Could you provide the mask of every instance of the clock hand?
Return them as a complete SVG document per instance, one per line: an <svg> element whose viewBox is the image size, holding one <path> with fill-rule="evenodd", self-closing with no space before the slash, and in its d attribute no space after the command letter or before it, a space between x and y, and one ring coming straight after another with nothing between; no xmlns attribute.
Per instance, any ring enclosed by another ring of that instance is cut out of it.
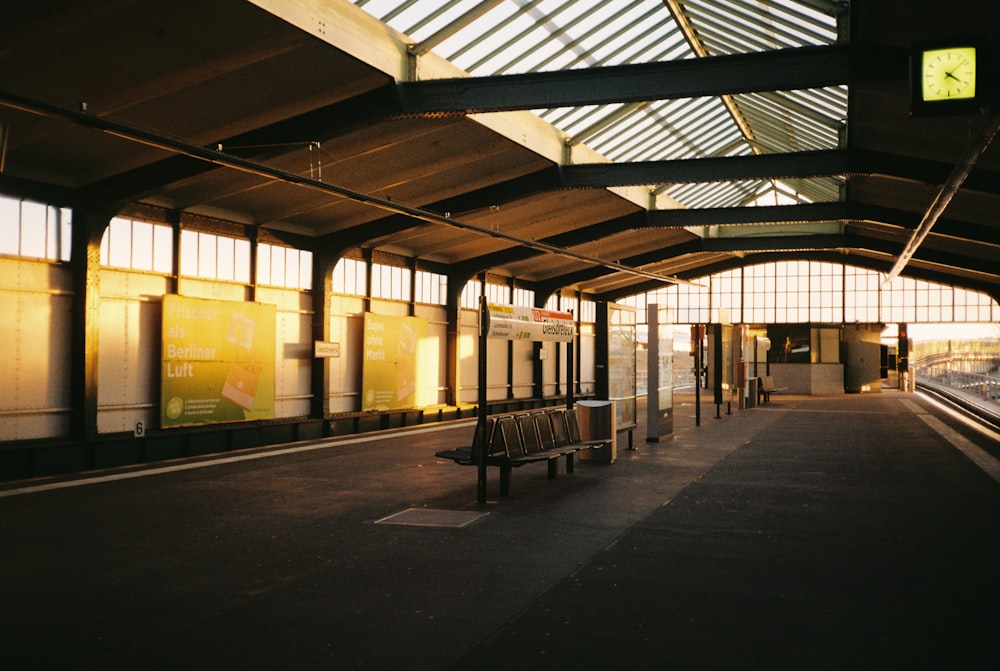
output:
<svg viewBox="0 0 1000 671"><path fill-rule="evenodd" d="M945 78L950 78L956 81L960 81L957 77L950 72L945 71Z"/></svg>

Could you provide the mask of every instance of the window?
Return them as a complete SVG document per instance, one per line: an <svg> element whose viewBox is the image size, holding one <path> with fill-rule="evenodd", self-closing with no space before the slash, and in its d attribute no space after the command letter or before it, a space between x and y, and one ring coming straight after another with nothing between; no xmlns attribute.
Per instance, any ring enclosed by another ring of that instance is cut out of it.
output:
<svg viewBox="0 0 1000 671"><path fill-rule="evenodd" d="M883 287L881 274L875 271L841 264L811 261L767 263L719 273L697 280L697 284L712 285L710 290L691 285L672 285L642 294L621 299L619 303L636 307L642 323L646 304L654 302L673 311L676 323L704 323L718 320L721 312L728 308L731 320L755 324L784 324L807 323L817 324L862 323L991 322L1000 319L1000 304L984 294L902 277Z"/></svg>
<svg viewBox="0 0 1000 671"><path fill-rule="evenodd" d="M72 242L72 211L68 208L61 208L31 201L0 196L0 254L56 261L69 261Z"/></svg>
<svg viewBox="0 0 1000 671"><path fill-rule="evenodd" d="M719 312L718 321L725 321L729 323L739 323L743 321L742 310L742 291L743 283L742 272L739 268L714 275L711 280L713 316L717 308ZM724 320L722 314L729 315Z"/></svg>
<svg viewBox="0 0 1000 671"><path fill-rule="evenodd" d="M575 298L564 297L563 296L560 302L560 311L572 313L576 317L578 313L579 300Z"/></svg>
<svg viewBox="0 0 1000 671"><path fill-rule="evenodd" d="M857 322L866 323L879 322L880 279L878 273L861 268L846 266L844 272L844 322L849 323Z"/></svg>
<svg viewBox="0 0 1000 671"><path fill-rule="evenodd" d="M624 298L615 302L618 304L628 306L636 309L637 319L639 323L646 323L646 310L647 302L654 302L655 294L641 294Z"/></svg>
<svg viewBox="0 0 1000 671"><path fill-rule="evenodd" d="M447 301L447 276L440 274L427 271L418 270L416 273L415 302L436 305L446 305Z"/></svg>
<svg viewBox="0 0 1000 671"><path fill-rule="evenodd" d="M312 252L260 243L258 247L257 262L257 283L294 289L308 290L312 288L312 265L313 257Z"/></svg>
<svg viewBox="0 0 1000 671"><path fill-rule="evenodd" d="M393 300L410 301L411 297L411 269L402 267L377 263L372 263L371 297Z"/></svg>
<svg viewBox="0 0 1000 671"><path fill-rule="evenodd" d="M809 309L810 321L814 323L841 323L843 319L843 266L828 263L810 262L810 272L812 287Z"/></svg>
<svg viewBox="0 0 1000 671"><path fill-rule="evenodd" d="M665 293L667 298L665 303L668 308L676 308L676 318L679 323L707 323L709 319L710 303L709 282L708 278L704 278L698 283L704 286L697 286L685 284L680 284L668 287ZM676 305L671 304L671 299L676 300Z"/></svg>
<svg viewBox="0 0 1000 671"><path fill-rule="evenodd" d="M117 217L112 219L102 239L100 258L101 265L105 266L168 274L173 273L173 229L170 225L156 224Z"/></svg>
<svg viewBox="0 0 1000 671"><path fill-rule="evenodd" d="M182 230L180 244L180 271L182 275L211 279L245 283L250 283L250 242L246 240L231 238L214 234L189 230Z"/></svg>
<svg viewBox="0 0 1000 671"><path fill-rule="evenodd" d="M462 308L479 309L479 299L482 294L482 283L478 280L469 280L463 289L460 305Z"/></svg>
<svg viewBox="0 0 1000 671"><path fill-rule="evenodd" d="M486 286L486 294L488 302L505 305L511 304L511 287L507 285L495 283L487 281Z"/></svg>
<svg viewBox="0 0 1000 671"><path fill-rule="evenodd" d="M336 293L359 296L367 295L366 265L363 260L348 258L341 258L334 268L332 275L332 291Z"/></svg>
<svg viewBox="0 0 1000 671"><path fill-rule="evenodd" d="M515 287L513 293L513 305L524 307L535 307L534 303L535 299L535 292L532 290L519 287Z"/></svg>

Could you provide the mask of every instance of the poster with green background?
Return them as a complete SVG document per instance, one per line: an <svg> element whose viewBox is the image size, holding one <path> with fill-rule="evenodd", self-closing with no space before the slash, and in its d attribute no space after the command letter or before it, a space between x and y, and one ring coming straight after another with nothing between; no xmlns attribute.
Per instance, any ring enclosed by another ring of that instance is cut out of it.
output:
<svg viewBox="0 0 1000 671"><path fill-rule="evenodd" d="M233 302L168 295L163 299L161 390L161 426L165 428L197 424L274 418L276 306L259 303Z"/></svg>
<svg viewBox="0 0 1000 671"><path fill-rule="evenodd" d="M417 406L419 360L418 353L420 342L427 338L427 320L415 317L388 316L366 313L364 321L364 357L362 373L362 385L363 393L362 410L410 408Z"/></svg>

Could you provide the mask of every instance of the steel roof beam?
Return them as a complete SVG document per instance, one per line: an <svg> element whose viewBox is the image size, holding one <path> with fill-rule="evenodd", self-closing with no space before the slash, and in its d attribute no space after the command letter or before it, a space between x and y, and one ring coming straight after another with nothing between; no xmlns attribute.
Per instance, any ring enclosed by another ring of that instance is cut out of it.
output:
<svg viewBox="0 0 1000 671"><path fill-rule="evenodd" d="M790 224L833 221L866 221L912 229L919 224L920 214L870 205L833 202L772 206L661 210L635 213L543 239L546 243L566 247L593 242L620 232L645 228L679 228L709 226L751 226L773 224ZM796 237L797 243L790 237L748 238L727 238L707 240L700 251L748 251L771 249L780 242L780 249L793 249L797 245L803 248L819 249L842 248L848 244L843 235L805 235ZM521 247L514 247L467 260L457 265L473 274L539 256L543 252ZM987 228L954 220L939 222L940 233L971 240L986 239ZM860 239L856 234L851 239Z"/></svg>
<svg viewBox="0 0 1000 671"><path fill-rule="evenodd" d="M752 207L735 207L657 210L648 213L648 225L652 227L665 228L708 226L734 226L764 224L838 221L846 218L848 211L847 203L841 202L832 202Z"/></svg>
<svg viewBox="0 0 1000 671"><path fill-rule="evenodd" d="M847 239L845 235L791 235L785 236L714 238L702 239L703 251L717 253L749 253L765 251L824 250L844 248L848 246Z"/></svg>
<svg viewBox="0 0 1000 671"><path fill-rule="evenodd" d="M404 114L432 115L524 110L685 98L767 91L808 89L847 84L849 71L849 52L846 46L803 47L755 53L561 71L538 72L496 76L451 78L398 83L398 89Z"/></svg>
<svg viewBox="0 0 1000 671"><path fill-rule="evenodd" d="M560 166L563 185L570 188L600 188L610 186L643 185L680 183L701 183L739 180L804 178L847 174L850 170L849 153L845 150L818 150L806 152L667 160L623 163L597 163Z"/></svg>
<svg viewBox="0 0 1000 671"><path fill-rule="evenodd" d="M870 222L908 229L918 228L922 214L864 203L830 202L750 207L734 207L658 210L648 212L647 226L665 228L679 228L709 226L748 226L770 224L792 224L834 221L855 222ZM997 236L1000 223L986 222L980 224L954 219L941 219L935 228L936 232L953 237L973 241L987 240Z"/></svg>
<svg viewBox="0 0 1000 671"><path fill-rule="evenodd" d="M787 179L852 175L868 175L935 184L943 183L952 169L950 164L879 152L856 150L832 149L799 152L617 163L585 163L560 166L563 186L570 188L601 188L615 186L693 183L763 179ZM1000 194L1000 172L979 169L971 173L963 185L963 189L991 194Z"/></svg>

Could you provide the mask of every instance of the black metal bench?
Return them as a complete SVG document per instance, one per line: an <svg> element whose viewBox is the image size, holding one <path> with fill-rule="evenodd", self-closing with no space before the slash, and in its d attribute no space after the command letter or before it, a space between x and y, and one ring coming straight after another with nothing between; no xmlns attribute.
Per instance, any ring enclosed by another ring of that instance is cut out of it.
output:
<svg viewBox="0 0 1000 671"><path fill-rule="evenodd" d="M548 464L548 478L555 478L558 471L558 458L566 456L566 473L574 472L574 455L583 450L606 445L609 440L582 441L575 409L548 408L532 411L498 415L487 417L485 425L479 424L471 446L437 452L435 456L452 460L461 465L478 465L478 451L486 446L485 460L487 465L499 467L501 495L508 495L511 472L513 468L544 461Z"/></svg>

